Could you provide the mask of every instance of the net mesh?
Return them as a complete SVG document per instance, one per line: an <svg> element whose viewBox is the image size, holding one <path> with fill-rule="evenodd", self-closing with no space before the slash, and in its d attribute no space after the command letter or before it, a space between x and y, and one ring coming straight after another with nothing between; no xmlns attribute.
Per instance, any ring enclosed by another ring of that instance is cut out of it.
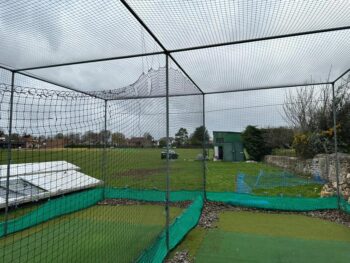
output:
<svg viewBox="0 0 350 263"><path fill-rule="evenodd" d="M302 1L277 1L273 0L269 1L262 0L247 2L242 0L238 1L232 1L226 0L210 2L204 0L187 2L178 1L161 1L157 0L145 1L130 0L128 2L135 11L142 17L145 22L159 38L162 43L170 50L174 49L228 42L240 40L250 39L323 29L340 27L349 25L349 17L346 15L350 7L348 1L309 1L306 3Z"/></svg>
<svg viewBox="0 0 350 263"><path fill-rule="evenodd" d="M18 1L14 2L1 2L2 29L1 36L4 40L1 44L1 50L2 64L15 68L23 68L87 60L138 54L160 51L160 48L151 37L119 1L99 3L93 1L59 2L51 2L43 3L39 1Z"/></svg>
<svg viewBox="0 0 350 263"><path fill-rule="evenodd" d="M284 254L287 246L277 248L277 239L261 248L276 246L272 254L249 253L236 240L259 243L261 239L245 235L230 235L231 227L248 230L231 219L215 214L228 207L239 217L239 208L302 212L318 210L344 219L350 211L349 150L350 138L349 73L344 73L348 67L349 33L349 1L226 1L122 1L109 2L81 1L69 2L7 1L0 4L1 41L0 97L0 257L2 262L162 262L196 224L210 232L208 240L198 228L205 243L198 251L200 260L211 259L204 251L222 251L216 258L224 261L259 258L289 260ZM342 238L343 232L336 230L331 239L327 234L323 238L338 252L336 260L348 262L343 243L331 242ZM207 230L216 225L215 218L220 218L218 231ZM281 241L295 246L288 235ZM316 245L304 241L313 253ZM232 251L241 250L242 254L232 256ZM214 205L215 211L208 210L208 205ZM244 223L251 222L248 215Z"/></svg>

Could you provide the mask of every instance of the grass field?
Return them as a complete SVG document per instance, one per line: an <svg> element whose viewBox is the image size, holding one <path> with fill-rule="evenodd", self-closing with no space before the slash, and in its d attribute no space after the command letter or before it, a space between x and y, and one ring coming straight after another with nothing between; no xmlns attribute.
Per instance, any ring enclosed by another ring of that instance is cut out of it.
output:
<svg viewBox="0 0 350 263"><path fill-rule="evenodd" d="M5 263L10 262L108 262L130 262L135 260L140 254L145 249L152 243L164 227L165 223L164 206L154 205L129 205L127 206L95 206L69 215L63 216L32 228L10 235L5 238L0 239L0 261ZM181 213L182 209L170 207L171 220Z"/></svg>
<svg viewBox="0 0 350 263"><path fill-rule="evenodd" d="M5 262L19 262L23 261L34 262L131 262L147 247L151 244L164 227L165 221L164 206L134 205L132 206L97 206L55 219L9 236L0 240L0 251ZM317 246L324 250L328 246L337 251L341 261L345 245L349 245L350 241L342 234L338 225L325 225L323 221L295 216L289 216L227 212L220 214L220 220L217 229L207 231L198 227L193 230L179 248L188 248L193 256L200 262L239 262L248 259L252 262L262 262L255 260L266 257L266 262L284 262L284 253L295 253L295 258L302 259L304 253L289 250L291 246L298 248L307 247L308 255L316 258L321 262L330 255L323 251L324 257L321 258L314 252ZM37 162L65 160L81 167L82 172L105 181L108 186L144 189L165 189L166 162L160 158L161 149L107 149L106 173L101 169L103 152L101 149L52 149L50 150L13 150L13 163ZM256 177L261 169L267 172L279 172L277 168L261 163L236 163L208 161L207 174L207 191L235 192L236 175L243 172L247 176ZM201 149L176 149L180 159L170 161L170 180L171 190L202 190L203 174L203 163L196 160L197 154L201 153ZM309 185L255 190L256 195L274 195L318 197L320 185ZM25 205L9 213L11 219L34 209L32 205ZM182 209L170 208L172 219L180 213ZM2 164L6 163L6 151L0 151L0 160ZM325 240L320 237L326 236L325 231L329 231L333 234ZM252 244L257 247L257 253L251 253ZM276 258L282 261L268 261ZM311 241L308 236L314 237Z"/></svg>
<svg viewBox="0 0 350 263"><path fill-rule="evenodd" d="M165 189L166 182L165 177L166 167L165 161L160 159L160 154L163 149L107 149L106 174L104 175L101 168L103 154L101 149L70 149L31 150L13 150L13 163L53 161L58 160L65 160L81 167L83 172L94 177L104 180L109 186L134 188L143 189ZM243 162L237 163L208 161L207 170L207 191L235 191L235 180L236 176L239 172L243 172L248 176L257 176L261 169L267 172L276 172L278 169L262 163L247 163ZM199 149L175 149L179 155L179 160L172 160L170 166L170 186L171 190L198 190L202 189L203 183L203 167L202 162L196 160L197 155L203 150ZM311 185L292 187L283 187L272 189L260 189L255 191L256 194L265 195L281 195L315 197L319 197L320 185L310 184ZM0 163L6 164L6 151L0 150Z"/></svg>
<svg viewBox="0 0 350 263"><path fill-rule="evenodd" d="M312 218L300 215L292 215L245 212L226 211L219 214L219 220L217 223L217 228L207 230L203 228L197 227L191 231L180 245L171 253L170 258L178 251L188 250L190 254L195 260L195 262L318 262L316 263L325 262L350 262L350 255L349 251L350 243L350 228L340 225L319 219Z"/></svg>

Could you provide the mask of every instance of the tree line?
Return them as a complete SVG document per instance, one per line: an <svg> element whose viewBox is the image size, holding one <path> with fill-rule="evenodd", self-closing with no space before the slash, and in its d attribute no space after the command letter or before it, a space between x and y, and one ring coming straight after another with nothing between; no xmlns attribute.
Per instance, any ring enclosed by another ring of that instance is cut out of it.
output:
<svg viewBox="0 0 350 263"><path fill-rule="evenodd" d="M168 138L164 137L157 140L148 132L145 132L142 136L138 137L134 136L128 137L124 134L120 132L113 132L109 130L102 130L98 132L92 131L91 130L83 133L58 133L54 135L44 135L36 136L25 133L21 135L17 133L12 133L11 142L15 144L25 141L32 140L39 144L44 144L48 141L63 141L66 147L83 147L87 146L92 147L103 147L104 145L118 147L166 147ZM209 142L209 135L207 130L202 126L196 128L194 132L190 135L187 129L182 127L175 133L175 137L169 137L169 145L172 147L184 147L201 146L204 137ZM0 136L3 142L8 141L8 137L3 130L0 130Z"/></svg>

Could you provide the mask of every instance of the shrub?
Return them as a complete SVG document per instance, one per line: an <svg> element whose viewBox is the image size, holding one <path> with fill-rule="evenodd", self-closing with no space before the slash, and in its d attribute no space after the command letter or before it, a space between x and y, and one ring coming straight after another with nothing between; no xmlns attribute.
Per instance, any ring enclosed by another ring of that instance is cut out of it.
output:
<svg viewBox="0 0 350 263"><path fill-rule="evenodd" d="M242 137L244 146L252 160L259 161L263 158L263 156L270 153L271 152L266 145L266 144L263 137L263 133L261 130L254 126L247 126L245 130L242 134Z"/></svg>
<svg viewBox="0 0 350 263"><path fill-rule="evenodd" d="M328 153L333 151L333 139L332 141L333 133L330 129L326 131L323 131L319 133L313 132L303 133L299 133L295 134L293 142L293 147L295 150L297 156L305 159L309 158L313 158L316 154L323 153Z"/></svg>

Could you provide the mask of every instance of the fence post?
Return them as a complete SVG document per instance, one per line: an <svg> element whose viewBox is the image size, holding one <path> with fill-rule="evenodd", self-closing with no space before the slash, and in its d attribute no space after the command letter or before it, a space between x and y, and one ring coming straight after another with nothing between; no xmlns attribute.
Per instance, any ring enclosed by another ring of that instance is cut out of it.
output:
<svg viewBox="0 0 350 263"><path fill-rule="evenodd" d="M7 142L7 170L6 183L5 212L5 214L4 235L6 236L8 231L8 221L9 201L9 195L10 175L10 171L12 159L12 144L11 140L12 134L13 111L14 90L15 72L12 72L11 79L11 90L10 99L9 120L9 126Z"/></svg>
<svg viewBox="0 0 350 263"><path fill-rule="evenodd" d="M166 139L167 143L166 148L166 157L167 155L166 162L166 200L165 204L166 216L166 245L168 252L170 249L170 235L169 231L170 217L169 205L170 197L170 169L169 164L170 166L169 153L169 143L170 145L169 136L169 56L170 55L166 54Z"/></svg>
<svg viewBox="0 0 350 263"><path fill-rule="evenodd" d="M338 209L340 209L340 191L339 172L339 161L338 154L337 135L337 130L336 113L336 106L335 102L336 98L335 93L334 83L332 83L332 102L333 120L334 137L334 141L335 159L336 174L337 192L337 199Z"/></svg>
<svg viewBox="0 0 350 263"><path fill-rule="evenodd" d="M102 173L102 179L104 180L103 189L103 199L105 199L105 194L107 175L107 138L107 102L109 101L105 100L104 101L104 126L103 147L101 167Z"/></svg>
<svg viewBox="0 0 350 263"><path fill-rule="evenodd" d="M205 94L203 94L203 110L202 108L203 114L203 143L202 141L203 145L203 190L204 200L207 200L206 185L206 174L207 164L206 160L207 156L206 145L206 139L205 141L206 131L205 114Z"/></svg>

